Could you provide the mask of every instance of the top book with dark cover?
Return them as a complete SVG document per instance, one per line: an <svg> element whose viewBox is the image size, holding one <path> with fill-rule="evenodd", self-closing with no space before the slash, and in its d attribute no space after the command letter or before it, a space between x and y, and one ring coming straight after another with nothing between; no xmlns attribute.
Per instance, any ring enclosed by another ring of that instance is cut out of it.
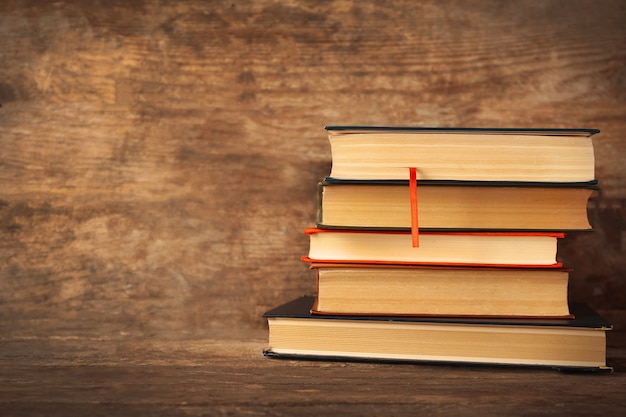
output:
<svg viewBox="0 0 626 417"><path fill-rule="evenodd" d="M376 126L326 126L331 147L332 161L331 178L349 180L406 180L409 176L409 168L416 168L418 180L507 181L534 182L586 182L595 180L594 150L591 137L600 131L593 129L512 129L444 128L423 128Z"/></svg>

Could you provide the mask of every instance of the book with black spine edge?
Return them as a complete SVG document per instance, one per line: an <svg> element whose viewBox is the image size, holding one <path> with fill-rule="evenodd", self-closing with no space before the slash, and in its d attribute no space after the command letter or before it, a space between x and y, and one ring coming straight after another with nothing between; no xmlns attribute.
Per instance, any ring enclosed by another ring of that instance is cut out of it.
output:
<svg viewBox="0 0 626 417"><path fill-rule="evenodd" d="M586 328L591 330L606 331L613 329L613 325L585 303L570 303L570 309L574 318L495 318L473 317L409 316L378 316L314 315L311 311L315 301L315 295L305 295L270 310L263 314L265 319L280 318L295 319L357 321L365 321L409 323L419 323L498 326L542 327L571 328ZM404 363L413 364L417 363L471 366L484 366L534 368L550 368L565 372L612 372L613 368L609 365L597 367L545 365L535 365L452 361L374 358L307 354L295 354L276 352L270 348L263 349L263 355L270 358L285 359L301 359L306 360L381 363Z"/></svg>
<svg viewBox="0 0 626 417"><path fill-rule="evenodd" d="M474 134L509 134L513 135L518 134L526 135L557 136L563 135L590 136L600 133L600 129L582 128L487 128L465 127L427 127L395 126L386 126L346 125L328 125L323 128L329 132L348 133L387 132L422 133L451 133Z"/></svg>

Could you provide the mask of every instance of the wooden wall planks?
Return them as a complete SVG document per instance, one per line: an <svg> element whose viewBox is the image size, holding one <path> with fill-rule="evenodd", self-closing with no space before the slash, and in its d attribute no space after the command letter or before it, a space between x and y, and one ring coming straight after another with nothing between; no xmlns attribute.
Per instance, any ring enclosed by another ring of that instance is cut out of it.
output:
<svg viewBox="0 0 626 417"><path fill-rule="evenodd" d="M1 333L9 336L98 334L178 337L240 337L250 332L264 335L263 311L314 288L313 277L299 259L309 243L300 231L314 220L316 182L329 171L330 155L323 124L405 124L431 126L593 127L603 130L596 142L597 174L604 190L590 206L590 216L599 232L574 236L561 247L564 260L573 268L572 297L589 301L624 324L625 271L626 127L626 1L555 1L510 3L475 1L422 2L274 1L239 2L161 1L104 2L68 0L6 2L0 6L0 192L0 289Z"/></svg>

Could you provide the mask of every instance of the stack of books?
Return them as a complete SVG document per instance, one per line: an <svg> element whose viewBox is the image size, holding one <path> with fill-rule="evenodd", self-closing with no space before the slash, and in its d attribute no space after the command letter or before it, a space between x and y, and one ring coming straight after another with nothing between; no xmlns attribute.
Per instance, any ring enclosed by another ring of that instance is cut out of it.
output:
<svg viewBox="0 0 626 417"><path fill-rule="evenodd" d="M316 227L305 230L310 239L309 254L303 258L316 273L317 289L315 296L303 297L267 312L270 340L264 355L273 357L544 366L567 369L611 369L606 364L606 332L612 325L584 304L572 304L568 298L569 271L558 259L558 243L569 231L592 230L587 218L587 202L597 187L592 139L594 129L470 129L328 126L332 155L332 171L320 184Z"/></svg>

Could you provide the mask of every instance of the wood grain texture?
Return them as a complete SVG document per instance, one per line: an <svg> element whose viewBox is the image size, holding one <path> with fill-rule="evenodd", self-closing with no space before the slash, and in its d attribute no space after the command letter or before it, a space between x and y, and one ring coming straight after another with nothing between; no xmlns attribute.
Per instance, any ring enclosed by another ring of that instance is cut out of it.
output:
<svg viewBox="0 0 626 417"><path fill-rule="evenodd" d="M114 0L0 1L0 315L0 412L3 416L72 415L414 415L420 411L430 415L624 415L624 337L619 329L626 325L626 209L626 1L620 0L478 1L284 1ZM589 204L590 219L597 232L573 234L558 248L563 261L572 268L571 298L591 303L614 321L617 331L609 335L609 361L618 371L606 376L564 375L552 371L277 361L260 357L268 333L262 312L315 288L314 277L300 261L309 243L301 231L315 220L316 182L329 172L331 162L324 124L369 124L467 127L581 127L602 129L595 142L597 174L603 189Z"/></svg>
<svg viewBox="0 0 626 417"><path fill-rule="evenodd" d="M150 416L186 415L191 416L252 415L295 416L343 415L348 416L411 416L423 414L441 416L616 416L625 414L624 332L617 348L609 349L612 362L622 370L611 374L576 374L545 370L469 366L413 365L294 361L262 358L260 352L266 341L252 337L245 341L202 339L179 341L147 339L138 344L137 339L115 340L105 339L41 338L33 345L33 339L3 340L3 353L0 363L0 414L7 416L61 416L74 415L107 416L115 415Z"/></svg>
<svg viewBox="0 0 626 417"><path fill-rule="evenodd" d="M626 261L625 251L626 147L626 1L556 1L503 3L498 1L282 2L126 1L99 2L68 0L3 2L0 6L0 192L0 332L8 337L117 335L187 338L191 337L244 338L248 332L266 329L261 313L295 296L314 291L314 277L299 260L308 248L302 229L314 222L316 182L330 170L330 154L323 124L407 124L419 126L528 127L589 127L603 130L596 143L597 175L604 189L589 206L596 233L571 236L560 251L565 264L573 268L571 298L591 302L623 327Z"/></svg>

